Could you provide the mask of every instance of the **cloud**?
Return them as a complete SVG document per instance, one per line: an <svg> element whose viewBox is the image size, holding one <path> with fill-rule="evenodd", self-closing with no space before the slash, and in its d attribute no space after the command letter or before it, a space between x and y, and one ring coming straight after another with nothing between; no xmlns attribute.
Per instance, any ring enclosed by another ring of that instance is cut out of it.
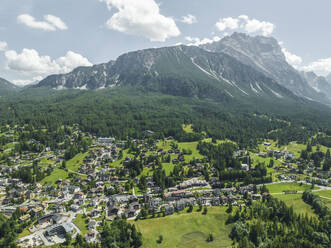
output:
<svg viewBox="0 0 331 248"><path fill-rule="evenodd" d="M275 25L270 22L257 20L258 19L251 19L246 15L241 15L236 18L230 17L225 18L221 18L215 25L218 30L222 32L225 31L231 31L235 30L245 32L251 34L260 34L264 36L268 36L272 34L275 28Z"/></svg>
<svg viewBox="0 0 331 248"><path fill-rule="evenodd" d="M24 79L12 80L12 84L13 82L14 84L19 86L23 86L36 83L42 80L43 79L45 78L41 76L35 76L37 77L33 77L32 79L26 79L26 80Z"/></svg>
<svg viewBox="0 0 331 248"><path fill-rule="evenodd" d="M190 14L187 15L182 17L181 22L188 24L192 24L197 23L197 18L194 16Z"/></svg>
<svg viewBox="0 0 331 248"><path fill-rule="evenodd" d="M247 21L246 19L245 30L246 32L251 33L255 33L262 32L262 35L267 36L271 35L273 33L274 29L275 26L272 23L264 21L260 21L256 19L248 19Z"/></svg>
<svg viewBox="0 0 331 248"><path fill-rule="evenodd" d="M142 36L149 39L151 41L158 41L163 42L172 37L176 37L180 35L180 32L173 18L163 16L160 12L159 7L154 0L98 0L106 3L109 9L113 7L118 10L106 23L108 28L124 33L132 35Z"/></svg>
<svg viewBox="0 0 331 248"><path fill-rule="evenodd" d="M219 20L216 24L216 28L217 26L218 30L223 31L227 29L233 30L238 28L239 27L238 22L239 24L239 19L234 18L230 17L226 18L224 18Z"/></svg>
<svg viewBox="0 0 331 248"><path fill-rule="evenodd" d="M301 65L303 61L301 57L297 55L290 53L286 48L282 48L282 51L285 56L287 62L295 68L298 69L300 65Z"/></svg>
<svg viewBox="0 0 331 248"><path fill-rule="evenodd" d="M45 15L44 17L45 21L36 21L34 17L30 15L26 14L22 14L17 17L18 24L19 23L23 24L30 28L36 29L40 29L46 31L56 31L57 29L62 30L67 30L68 28L66 24L58 17L51 15Z"/></svg>
<svg viewBox="0 0 331 248"><path fill-rule="evenodd" d="M5 52L6 64L7 69L15 72L19 75L30 78L29 79L31 83L31 80L35 81L34 78L39 77L43 77L52 74L67 73L80 66L92 66L88 59L77 53L70 51L67 52L65 56L53 60L50 56L41 56L36 50L32 49L28 49L24 48L20 54L13 50L9 50ZM20 83L24 83L22 80Z"/></svg>
<svg viewBox="0 0 331 248"><path fill-rule="evenodd" d="M214 36L211 40L210 38L206 38L200 39L201 38L187 36L186 38L185 36L185 40L186 40L191 43L186 44L188 45L186 46L198 46L211 43L220 41L222 39L218 36Z"/></svg>
<svg viewBox="0 0 331 248"><path fill-rule="evenodd" d="M303 65L302 70L307 71L313 71L317 74L322 76L326 76L331 73L331 58L323 58L325 59L320 59L311 63L306 66L304 66Z"/></svg>
<svg viewBox="0 0 331 248"><path fill-rule="evenodd" d="M44 15L45 20L52 24L55 27L61 30L67 30L68 28L66 24L58 17L51 15L46 15L45 17Z"/></svg>
<svg viewBox="0 0 331 248"><path fill-rule="evenodd" d="M4 41L0 41L0 52L6 51L8 46L7 44L8 43Z"/></svg>

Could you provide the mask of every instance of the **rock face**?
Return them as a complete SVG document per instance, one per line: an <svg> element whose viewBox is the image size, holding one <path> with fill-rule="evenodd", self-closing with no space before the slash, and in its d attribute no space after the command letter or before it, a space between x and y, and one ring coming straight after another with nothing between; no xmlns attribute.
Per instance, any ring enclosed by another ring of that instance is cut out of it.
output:
<svg viewBox="0 0 331 248"><path fill-rule="evenodd" d="M329 82L326 78L321 76L317 76L314 72L301 72L302 77L309 83L310 87L314 89L315 91L319 93L324 93L331 101L331 82Z"/></svg>
<svg viewBox="0 0 331 248"><path fill-rule="evenodd" d="M224 38L218 42L211 43L203 46L206 49L213 52L223 52L237 59L243 63L252 67L278 82L281 85L292 91L294 93L299 96L320 101L325 101L326 97L323 93L319 93L312 89L307 81L301 77L300 73L290 65L287 62L280 46L276 39L271 37L257 36L253 37L240 33L235 33L232 35Z"/></svg>
<svg viewBox="0 0 331 248"><path fill-rule="evenodd" d="M179 46L154 49L149 49L125 54L119 57L116 61L112 61L106 64L96 65L92 67L81 67L76 69L72 72L64 75L53 75L48 77L39 83L37 87L45 86L57 89L73 88L80 89L91 89L96 90L108 87L135 86L151 91L174 95L194 97L200 97L222 99L248 97L262 97L275 98L279 99L289 97L294 97L294 94L271 78L251 67L224 53L216 52L210 52L198 47Z"/></svg>
<svg viewBox="0 0 331 248"><path fill-rule="evenodd" d="M115 61L89 67L80 67L67 74L59 75L52 75L41 81L36 87L50 87L56 89L73 89L100 90L108 87L137 86L146 90L175 95L225 99L229 98L252 97L292 98L296 96L327 103L328 99L322 91L317 90L307 82L307 79L287 63L281 48L274 38L258 36L254 37L239 33L235 33L231 36L226 37L219 41L199 47L189 46L178 46L144 50L123 54Z"/></svg>

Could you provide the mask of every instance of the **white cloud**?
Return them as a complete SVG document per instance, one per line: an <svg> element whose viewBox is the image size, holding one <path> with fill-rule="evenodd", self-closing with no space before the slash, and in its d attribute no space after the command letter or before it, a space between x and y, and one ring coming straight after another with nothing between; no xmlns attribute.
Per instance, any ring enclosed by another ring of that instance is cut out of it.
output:
<svg viewBox="0 0 331 248"><path fill-rule="evenodd" d="M0 41L0 52L6 51L8 46L7 44L8 43L4 41Z"/></svg>
<svg viewBox="0 0 331 248"><path fill-rule="evenodd" d="M21 53L11 50L5 52L6 62L6 67L8 70L15 71L19 75L26 77L28 77L29 82L36 81L33 79L43 77L52 74L63 73L67 73L80 66L92 66L88 59L79 54L75 53L69 50L66 55L57 59L53 59L49 56L41 56L36 50L32 49L28 49L24 48ZM24 83L22 80L17 83Z"/></svg>
<svg viewBox="0 0 331 248"><path fill-rule="evenodd" d="M295 68L298 69L300 65L301 65L303 61L301 57L292 53L289 52L286 48L282 48L282 51L284 54L287 62Z"/></svg>
<svg viewBox="0 0 331 248"><path fill-rule="evenodd" d="M221 31L223 31L227 29L233 30L238 28L239 27L238 22L239 24L239 19L234 18L230 17L226 18L224 18L219 20L216 24L216 27Z"/></svg>
<svg viewBox="0 0 331 248"><path fill-rule="evenodd" d="M264 21L260 21L256 19L247 19L244 27L246 32L251 33L255 33L262 32L262 35L267 36L271 35L273 32L275 27L272 23Z"/></svg>
<svg viewBox="0 0 331 248"><path fill-rule="evenodd" d="M44 17L46 21L47 21L57 28L61 30L67 30L68 28L66 24L58 17L51 15L47 15L45 16Z"/></svg>
<svg viewBox="0 0 331 248"><path fill-rule="evenodd" d="M186 38L185 36L185 40L186 40L191 43L186 44L189 46L198 46L211 43L220 41L222 39L218 36L214 36L211 40L210 38L206 38L200 39L201 38L187 36Z"/></svg>
<svg viewBox="0 0 331 248"><path fill-rule="evenodd" d="M192 24L197 23L197 18L194 16L190 14L187 15L182 17L181 22L188 24Z"/></svg>
<svg viewBox="0 0 331 248"><path fill-rule="evenodd" d="M145 37L152 41L161 41L163 42L169 38L179 36L180 32L173 18L163 16L160 12L159 7L154 0L98 0L106 3L109 9L112 7L116 8L118 10L107 22L107 27L114 30L128 34L132 35L136 35Z"/></svg>
<svg viewBox="0 0 331 248"><path fill-rule="evenodd" d="M331 58L323 58L325 59L320 59L311 63L306 66L304 66L303 65L302 70L307 71L313 71L317 74L322 76L326 76L331 73Z"/></svg>
<svg viewBox="0 0 331 248"><path fill-rule="evenodd" d="M222 18L215 24L218 30L223 32L224 31L235 30L245 32L251 34L260 34L266 36L268 36L272 34L275 28L275 25L270 22L257 20L258 19L251 19L246 15L241 15L236 18L231 17L223 18Z"/></svg>
<svg viewBox="0 0 331 248"><path fill-rule="evenodd" d="M23 86L31 84L33 84L42 80L43 79L45 78L41 76L35 76L37 77L33 77L32 79L24 79L12 80L12 84L13 82L14 84L19 86Z"/></svg>
<svg viewBox="0 0 331 248"><path fill-rule="evenodd" d="M45 15L44 17L45 21L36 21L34 17L30 15L26 14L22 14L17 17L18 24L19 23L23 24L29 27L35 29L40 29L46 31L56 31L57 29L62 30L67 30L68 28L66 24L58 17L51 15Z"/></svg>

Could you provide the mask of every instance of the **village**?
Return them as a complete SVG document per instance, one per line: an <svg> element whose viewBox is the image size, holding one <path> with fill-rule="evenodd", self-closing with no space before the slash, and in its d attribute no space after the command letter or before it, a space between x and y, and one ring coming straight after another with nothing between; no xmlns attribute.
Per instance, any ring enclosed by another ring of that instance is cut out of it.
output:
<svg viewBox="0 0 331 248"><path fill-rule="evenodd" d="M254 201L268 198L270 194L264 185L287 182L308 185L313 189L315 184L319 189L330 190L330 171L325 172L314 166L313 161L305 161L292 151L273 149L271 143L265 142L260 145L264 149L250 151L237 149L233 153L233 158L239 162L241 173L253 173L257 164L263 161L268 167L265 175L270 177L271 181L260 183L233 183L228 180L222 181L211 164L210 158L200 155L197 149L197 142L178 143L171 137L161 140L153 138L154 131L145 130L145 139L119 140L112 138L102 138L83 133L77 129L70 138L73 142L80 134L92 141L85 153L80 153L65 162L65 151L45 147L41 153L27 151L12 153L2 162L0 169L0 212L9 217L19 209L20 215L19 220L25 227L17 242L20 247L49 246L65 242L68 237L74 238L80 234L88 242L98 242L100 238L99 233L103 223L120 218L125 218L130 221L138 221L145 218L160 218L196 208L207 213L208 206L245 206ZM30 170L34 165L45 173L43 179L32 178L30 183L25 183L26 179L16 172L26 168ZM158 168L165 168L163 179L167 185L160 183L157 176ZM15 143L15 130L4 133ZM176 183L168 182L165 178L177 178ZM6 145L2 152L8 152L10 146ZM38 145L40 141L30 140L29 142ZM299 166L305 163L305 167Z"/></svg>

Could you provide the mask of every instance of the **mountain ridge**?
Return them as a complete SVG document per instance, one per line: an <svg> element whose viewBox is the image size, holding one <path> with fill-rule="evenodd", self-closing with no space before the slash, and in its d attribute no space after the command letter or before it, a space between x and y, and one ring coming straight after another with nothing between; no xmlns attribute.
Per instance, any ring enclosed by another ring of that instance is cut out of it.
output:
<svg viewBox="0 0 331 248"><path fill-rule="evenodd" d="M126 53L121 55L115 60L89 67L78 67L69 73L48 76L33 87L48 87L59 90L66 89L99 90L111 87L119 87L127 85L138 85L148 90L159 90L163 93L178 95L219 98L261 97L261 96L281 99L285 95L293 99L285 89L297 96L310 100L329 104L331 100L321 90L317 90L312 79L299 72L287 63L281 47L275 38L260 36L253 37L239 33L225 37L220 41L198 47L181 45L177 46L145 49ZM331 94L331 90L325 84L325 88ZM258 82L263 74L263 82Z"/></svg>
<svg viewBox="0 0 331 248"><path fill-rule="evenodd" d="M253 37L242 33L234 33L230 36L227 36L219 41L201 46L205 49L214 52L222 52L234 57L243 63L249 65L273 79L283 86L287 88L297 95L308 99L326 102L330 102L325 95L312 89L306 79L301 76L300 73L287 62L281 47L276 39L272 37L258 36Z"/></svg>

